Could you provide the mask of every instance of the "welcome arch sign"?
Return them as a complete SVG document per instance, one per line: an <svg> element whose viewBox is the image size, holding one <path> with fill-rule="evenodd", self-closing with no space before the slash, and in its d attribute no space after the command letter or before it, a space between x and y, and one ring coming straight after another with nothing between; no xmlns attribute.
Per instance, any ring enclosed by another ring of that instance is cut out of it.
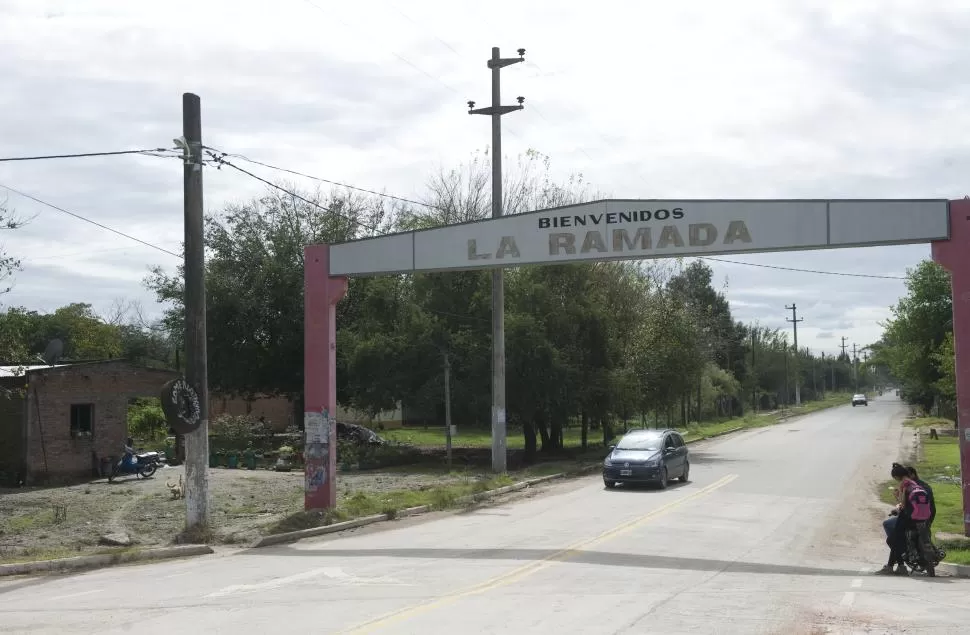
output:
<svg viewBox="0 0 970 635"><path fill-rule="evenodd" d="M327 414L336 412L336 341L335 306L346 293L348 277L633 259L646 259L932 243L933 258L952 273L959 424L964 486L965 523L970 536L970 363L960 355L970 344L970 200L915 199L674 200L612 199L329 245L312 245L305 247L305 420L308 432L320 441L307 455L306 509L325 509L336 505L336 426Z"/></svg>

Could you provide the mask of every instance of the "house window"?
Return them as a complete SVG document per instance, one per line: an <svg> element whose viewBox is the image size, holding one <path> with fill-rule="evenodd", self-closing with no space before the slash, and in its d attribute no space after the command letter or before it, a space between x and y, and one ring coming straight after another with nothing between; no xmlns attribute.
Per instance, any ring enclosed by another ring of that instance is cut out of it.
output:
<svg viewBox="0 0 970 635"><path fill-rule="evenodd" d="M72 404L70 408L70 426L72 438L90 438L93 433L93 420L94 404Z"/></svg>

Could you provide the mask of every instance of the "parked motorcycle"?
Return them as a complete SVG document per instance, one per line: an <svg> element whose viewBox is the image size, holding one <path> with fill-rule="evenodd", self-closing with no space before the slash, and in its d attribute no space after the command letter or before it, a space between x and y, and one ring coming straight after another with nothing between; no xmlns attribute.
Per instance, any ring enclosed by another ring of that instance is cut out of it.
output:
<svg viewBox="0 0 970 635"><path fill-rule="evenodd" d="M108 478L108 482L112 482L117 476L135 474L136 478L139 476L146 478L152 477L160 466L161 458L159 452L152 451L150 452L145 452L134 455L134 462L127 464L123 461L116 463L113 468L111 473Z"/></svg>
<svg viewBox="0 0 970 635"><path fill-rule="evenodd" d="M906 531L906 548L903 556L904 562L911 570L925 573L931 577L935 576L935 569L946 556L945 550L934 545L931 538L929 524L924 521L916 521L913 527ZM889 515L898 515L897 510L893 510Z"/></svg>

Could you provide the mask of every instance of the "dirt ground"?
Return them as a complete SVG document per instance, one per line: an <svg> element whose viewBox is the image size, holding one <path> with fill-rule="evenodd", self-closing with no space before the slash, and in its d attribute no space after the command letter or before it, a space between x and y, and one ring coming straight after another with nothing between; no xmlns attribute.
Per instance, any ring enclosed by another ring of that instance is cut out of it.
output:
<svg viewBox="0 0 970 635"><path fill-rule="evenodd" d="M173 500L166 482L175 482L183 472L182 467L165 467L149 479L123 478L109 484L104 478L68 487L0 489L0 561L67 556L97 550L102 536L123 531L139 546L168 545L184 526L185 512L184 501ZM211 493L211 524L220 542L239 543L254 539L268 526L286 516L302 510L304 479L302 471L282 473L267 470L213 469L209 471ZM468 476L427 473L388 472L338 473L338 497L343 499L359 491L371 493L398 490L420 489L462 481Z"/></svg>

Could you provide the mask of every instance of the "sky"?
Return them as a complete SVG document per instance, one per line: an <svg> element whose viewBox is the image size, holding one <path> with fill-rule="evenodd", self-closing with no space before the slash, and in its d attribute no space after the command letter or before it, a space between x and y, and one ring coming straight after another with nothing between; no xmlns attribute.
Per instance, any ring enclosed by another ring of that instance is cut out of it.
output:
<svg viewBox="0 0 970 635"><path fill-rule="evenodd" d="M487 117L468 117L466 101L488 102L491 82L485 63L495 45L508 57L523 46L527 62L503 70L503 102L525 95L525 109L504 118L503 155L513 158L532 147L549 156L557 179L581 172L594 189L616 198L959 198L969 193L959 180L970 167L970 86L963 80L970 63L970 2L837 1L577 2L570 0L467 2L358 0L350 4L314 0L167 2L0 0L0 78L0 157L167 147L181 134L181 94L190 91L201 96L204 144L304 173L406 197L420 198L432 173L464 162L491 141ZM0 304L49 311L71 302L88 302L104 312L118 299L137 300L151 316L162 312L142 283L151 265L174 269L182 235L182 170L177 159L136 156L0 163L0 198L30 223L2 236L4 250L24 261L11 292L0 297ZM786 304L799 306L799 345L831 355L843 340L862 346L878 340L891 307L905 291L905 271L930 255L929 245L731 256L732 263L709 261L737 319L788 329ZM233 170L206 168L206 210L261 194L266 186ZM159 247L149 247L28 199L22 192ZM872 278L790 271L772 267L883 276ZM285 175L246 163L259 176L275 180ZM285 176L310 189L316 182Z"/></svg>

